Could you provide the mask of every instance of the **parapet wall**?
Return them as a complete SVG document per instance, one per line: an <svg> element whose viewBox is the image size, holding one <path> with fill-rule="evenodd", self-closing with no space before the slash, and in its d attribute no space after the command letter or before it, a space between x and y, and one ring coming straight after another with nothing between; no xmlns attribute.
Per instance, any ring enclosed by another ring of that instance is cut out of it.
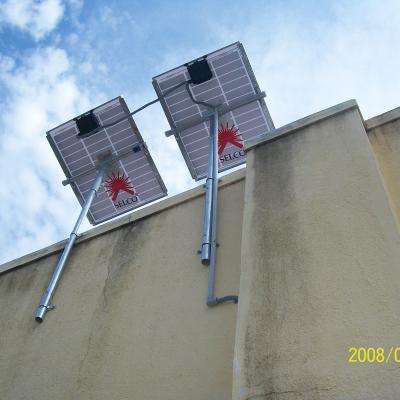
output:
<svg viewBox="0 0 400 400"><path fill-rule="evenodd" d="M398 108L365 121L365 127L382 175L397 222L400 223L400 108Z"/></svg>
<svg viewBox="0 0 400 400"><path fill-rule="evenodd" d="M34 312L59 257L60 245L8 264L8 271L0 275L1 334L0 339L0 396L1 400L125 399L162 400L170 399L227 400L231 399L233 353L237 305L230 302L211 309L205 305L207 290L207 267L202 266L197 251L200 247L203 206L203 188L198 188L181 195L153 205L110 224L101 226L82 238L74 249L53 300L57 309L48 312L42 325L34 321ZM215 293L219 296L238 293L243 206L244 175L242 171L223 179L220 192L219 243Z"/></svg>
<svg viewBox="0 0 400 400"><path fill-rule="evenodd" d="M298 400L302 399L337 400L393 399L400 398L400 388L396 365L393 359L386 363L349 363L349 348L385 348L388 353L392 346L399 346L400 328L400 237L383 180L357 106L354 102L346 102L277 130L272 137L265 136L250 144L247 164L243 232L257 232L252 236L243 234L240 290L235 348L233 400ZM400 131L390 130L390 135L399 137Z"/></svg>
<svg viewBox="0 0 400 400"><path fill-rule="evenodd" d="M56 310L48 312L41 326L34 321L35 310L53 270L63 242L0 266L0 309L2 325L0 340L0 396L2 400L28 399L37 400L63 399L220 400L364 400L369 399L392 400L400 398L398 363L349 363L349 347L379 348L400 347L400 234L400 108L364 122L356 101L350 100L275 130L247 144L247 169L223 176L220 188L216 295L239 294L239 306L229 302L211 309L205 306L208 268L201 265L197 251L200 246L204 191L202 187L162 201L92 230L79 239L54 297Z"/></svg>

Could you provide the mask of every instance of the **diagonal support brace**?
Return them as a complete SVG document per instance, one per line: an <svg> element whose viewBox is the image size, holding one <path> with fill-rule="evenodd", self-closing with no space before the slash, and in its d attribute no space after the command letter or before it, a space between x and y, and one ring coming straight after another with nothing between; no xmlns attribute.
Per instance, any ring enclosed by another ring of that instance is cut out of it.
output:
<svg viewBox="0 0 400 400"><path fill-rule="evenodd" d="M103 162L98 168L96 177L92 187L84 203L81 211L60 258L54 271L51 279L41 299L35 315L35 320L40 323L42 322L47 311L54 308L54 306L49 304L59 281L65 265L78 234L78 230L84 218L85 218L99 188L103 180L105 174L109 166L109 162Z"/></svg>

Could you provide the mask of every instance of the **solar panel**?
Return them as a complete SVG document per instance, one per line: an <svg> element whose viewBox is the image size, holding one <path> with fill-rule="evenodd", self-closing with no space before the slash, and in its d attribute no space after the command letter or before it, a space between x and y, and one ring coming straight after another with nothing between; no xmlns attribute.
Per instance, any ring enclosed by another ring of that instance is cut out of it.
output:
<svg viewBox="0 0 400 400"><path fill-rule="evenodd" d="M95 167L99 160L106 155L116 160L113 164L112 168L107 174L88 212L88 219L94 225L103 222L167 195L167 191L144 141L141 136L132 117L127 118L113 125L99 130L92 135L78 138L79 131L77 121L82 126L86 123L93 127L96 119L103 126L107 126L129 114L129 110L123 98L118 97L96 108L89 113L89 122L78 118L65 123L47 132L47 137L79 201L82 205L89 192L97 174Z"/></svg>
<svg viewBox="0 0 400 400"><path fill-rule="evenodd" d="M245 52L243 46L238 42L202 57L206 59L212 72L212 78L200 84L190 84L189 87L195 100L223 106L228 112L220 116L218 130L218 144L219 172L235 167L245 162L244 141L260 135L274 129L273 123L259 87L256 81ZM188 81L190 77L188 70L193 62L190 62L153 78L153 85L160 100L171 127L171 131L175 136L182 153L193 178L197 180L204 178L207 172L208 152L208 140L210 125L208 117L210 113L210 108L193 102L186 86L182 86L163 97L166 92L181 82Z"/></svg>

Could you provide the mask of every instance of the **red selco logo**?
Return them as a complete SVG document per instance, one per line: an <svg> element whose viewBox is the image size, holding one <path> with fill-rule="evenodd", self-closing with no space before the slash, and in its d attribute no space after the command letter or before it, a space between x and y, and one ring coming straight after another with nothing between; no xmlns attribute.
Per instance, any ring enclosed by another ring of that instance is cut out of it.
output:
<svg viewBox="0 0 400 400"><path fill-rule="evenodd" d="M222 123L218 131L218 154L220 155L224 152L225 148L229 143L241 149L243 148L243 141L239 132L239 128L236 128L235 125L229 126L227 121L225 127Z"/></svg>
<svg viewBox="0 0 400 400"><path fill-rule="evenodd" d="M131 195L135 195L134 189L128 177L124 173L120 174L118 170L118 174L112 173L112 175L107 177L105 181L104 186L108 194L112 199L112 201L116 201L118 196L121 191L125 192Z"/></svg>

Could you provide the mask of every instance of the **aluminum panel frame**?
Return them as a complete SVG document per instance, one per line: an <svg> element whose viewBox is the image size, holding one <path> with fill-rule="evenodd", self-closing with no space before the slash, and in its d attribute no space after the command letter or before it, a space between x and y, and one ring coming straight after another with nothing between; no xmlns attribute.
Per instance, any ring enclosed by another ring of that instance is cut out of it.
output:
<svg viewBox="0 0 400 400"><path fill-rule="evenodd" d="M174 132L174 135L191 175L196 181L203 179L206 175L205 170L202 174L197 174L196 167L186 149L183 136L184 131L180 130L180 126L174 119L166 100L163 96L162 79L168 80L183 74L188 81L189 77L185 67L187 63L154 77L152 81L155 90L171 128ZM228 56L230 52L238 51L239 58L243 64L246 75L241 76L248 76L252 87L253 93L257 95L262 93L256 80L255 76L248 59L243 46L239 41L223 48L210 53L198 59L218 56L220 54L222 58L225 52ZM263 98L253 102L259 104L260 111L264 118L267 132L275 128L266 104ZM224 165L219 164L219 172L225 171L243 164L246 162L246 156L244 155L243 159L237 162L227 163ZM218 86L226 101L227 99L222 86L213 66L214 73L212 79L217 78ZM204 110L200 106L198 115L204 115ZM223 118L226 114L231 115L233 120L235 118L230 110L221 117ZM235 58L234 60L220 66L222 67L230 63L235 63ZM197 125L205 125L202 122ZM198 87L196 84L192 89ZM209 126L207 130L209 133Z"/></svg>
<svg viewBox="0 0 400 400"><path fill-rule="evenodd" d="M159 187L160 191L159 193L145 200L140 200L136 206L128 207L103 218L96 218L92 209L89 209L87 216L92 225L96 225L136 209L161 198L167 196L167 189L148 150L147 146L142 137L132 117L130 115L127 119L131 133L133 133L132 137L136 137L141 150L140 154L144 155L146 164L151 168L156 183ZM48 131L46 135L48 141L67 179L73 178L67 163L63 157L52 134L62 127L68 127L69 124L72 128L75 125L74 118ZM94 108L92 111L99 112L108 106L115 106L120 107L125 115L129 115L129 109L124 99L120 95ZM70 182L71 187L81 206L83 206L85 199L81 192L78 180ZM132 158L136 154L132 150L132 154L121 160L116 161L117 169L124 169L123 165L128 160L133 161ZM93 165L93 171L88 173L85 177L80 180L86 179L91 176L95 176L96 172ZM90 136L91 138L105 132L104 129ZM106 132L106 136L112 144L111 138ZM104 182L99 191L103 189ZM136 194L140 197L140 192ZM114 154L118 155L118 151Z"/></svg>

